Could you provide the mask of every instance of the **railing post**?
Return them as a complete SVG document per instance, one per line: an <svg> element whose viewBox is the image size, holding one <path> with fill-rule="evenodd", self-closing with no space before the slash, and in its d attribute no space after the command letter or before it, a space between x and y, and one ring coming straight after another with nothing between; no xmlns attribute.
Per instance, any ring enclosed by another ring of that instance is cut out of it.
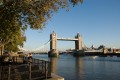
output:
<svg viewBox="0 0 120 80"><path fill-rule="evenodd" d="M17 55L16 57L16 64L17 62Z"/></svg>
<svg viewBox="0 0 120 80"><path fill-rule="evenodd" d="M2 80L2 66L0 66L0 80Z"/></svg>
<svg viewBox="0 0 120 80"><path fill-rule="evenodd" d="M47 80L47 61L45 61L45 77Z"/></svg>
<svg viewBox="0 0 120 80"><path fill-rule="evenodd" d="M31 80L31 64L30 61L28 67L29 65L29 80Z"/></svg>
<svg viewBox="0 0 120 80"><path fill-rule="evenodd" d="M9 63L8 70L8 80L10 80L11 69L11 65Z"/></svg>
<svg viewBox="0 0 120 80"><path fill-rule="evenodd" d="M51 77L51 65L50 67L51 63L52 62L48 62L48 69L47 67L48 71L48 77Z"/></svg>
<svg viewBox="0 0 120 80"><path fill-rule="evenodd" d="M43 71L43 67L44 63L43 65L43 60L41 60L42 62L42 69Z"/></svg>

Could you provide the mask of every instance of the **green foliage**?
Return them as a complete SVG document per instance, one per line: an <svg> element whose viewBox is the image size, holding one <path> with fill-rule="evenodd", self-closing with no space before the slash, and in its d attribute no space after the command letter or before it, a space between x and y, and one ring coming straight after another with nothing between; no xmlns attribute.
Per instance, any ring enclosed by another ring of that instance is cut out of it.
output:
<svg viewBox="0 0 120 80"><path fill-rule="evenodd" d="M83 0L69 0L73 5L74 6L78 4L78 2L83 3Z"/></svg>
<svg viewBox="0 0 120 80"><path fill-rule="evenodd" d="M80 1L82 4L83 0L0 0L0 46L3 46L7 44L8 45L4 48L11 50L17 50L17 46L22 44L23 46L23 42L26 40L22 40L21 36L24 31L30 26L31 29L43 29L45 27L47 20L51 18L54 12L56 12L60 9L63 8L67 8L68 6L68 4L72 3L73 5L74 6L78 4ZM13 48L15 49L12 49Z"/></svg>
<svg viewBox="0 0 120 80"><path fill-rule="evenodd" d="M23 42L26 41L26 37L24 36L19 35L21 34L16 34L18 35L14 36L13 41L12 41L5 45L5 50L17 52L19 50L18 45L21 46L23 46Z"/></svg>
<svg viewBox="0 0 120 80"><path fill-rule="evenodd" d="M50 19L53 13L62 8L68 7L68 5L69 2L72 3L74 5L78 4L78 2L81 2L82 4L83 0L69 0L70 1L66 0L1 0L0 11L0 16L1 14L0 20L4 21L6 20L8 21L4 22L4 24L6 23L8 24L12 22L16 24L16 25L20 24L18 25L22 28L20 29L27 29L26 25L27 27L29 24L31 28L34 29L42 29L46 23L47 20Z"/></svg>

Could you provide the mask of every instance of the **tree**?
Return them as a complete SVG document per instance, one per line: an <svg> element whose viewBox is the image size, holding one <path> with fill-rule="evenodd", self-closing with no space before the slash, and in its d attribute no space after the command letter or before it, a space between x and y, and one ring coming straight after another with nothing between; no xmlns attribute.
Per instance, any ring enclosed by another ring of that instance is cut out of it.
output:
<svg viewBox="0 0 120 80"><path fill-rule="evenodd" d="M58 11L60 9L64 8L68 8L69 4L72 4L74 6L78 4L79 2L81 3L84 1L82 0L0 0L0 47L2 47L7 44L11 45L9 44L11 43L17 46L18 45L20 44L16 44L17 40L17 39L13 38L16 36L20 38L21 34L21 32L24 32L27 28L29 25L31 29L43 29L45 27L47 20L48 20L52 17L53 13ZM23 40L21 43L22 43L25 41Z"/></svg>
<svg viewBox="0 0 120 80"><path fill-rule="evenodd" d="M21 46L23 46L23 42L26 41L26 37L25 36L20 34L22 32L19 32L19 34L18 32L16 36L14 36L13 41L9 42L6 46L5 44L5 50L8 50L9 52L14 51L12 52L17 52L19 50L18 45Z"/></svg>

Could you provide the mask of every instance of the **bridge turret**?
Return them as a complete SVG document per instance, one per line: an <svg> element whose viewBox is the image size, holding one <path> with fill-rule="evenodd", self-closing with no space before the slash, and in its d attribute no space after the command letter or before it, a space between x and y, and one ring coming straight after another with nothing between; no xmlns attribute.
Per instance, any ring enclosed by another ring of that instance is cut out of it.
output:
<svg viewBox="0 0 120 80"><path fill-rule="evenodd" d="M81 36L80 33L77 33L77 37L80 37Z"/></svg>

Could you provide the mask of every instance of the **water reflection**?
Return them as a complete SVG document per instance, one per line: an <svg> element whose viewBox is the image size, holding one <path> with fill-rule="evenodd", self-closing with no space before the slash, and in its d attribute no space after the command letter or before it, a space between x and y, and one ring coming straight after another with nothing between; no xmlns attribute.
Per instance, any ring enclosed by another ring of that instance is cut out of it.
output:
<svg viewBox="0 0 120 80"><path fill-rule="evenodd" d="M76 76L76 79L79 80L83 80L84 70L84 60L81 58L76 58L75 63Z"/></svg>
<svg viewBox="0 0 120 80"><path fill-rule="evenodd" d="M50 61L51 65L50 63L51 72L56 74L57 72L57 64L58 58L50 58L49 57Z"/></svg>

